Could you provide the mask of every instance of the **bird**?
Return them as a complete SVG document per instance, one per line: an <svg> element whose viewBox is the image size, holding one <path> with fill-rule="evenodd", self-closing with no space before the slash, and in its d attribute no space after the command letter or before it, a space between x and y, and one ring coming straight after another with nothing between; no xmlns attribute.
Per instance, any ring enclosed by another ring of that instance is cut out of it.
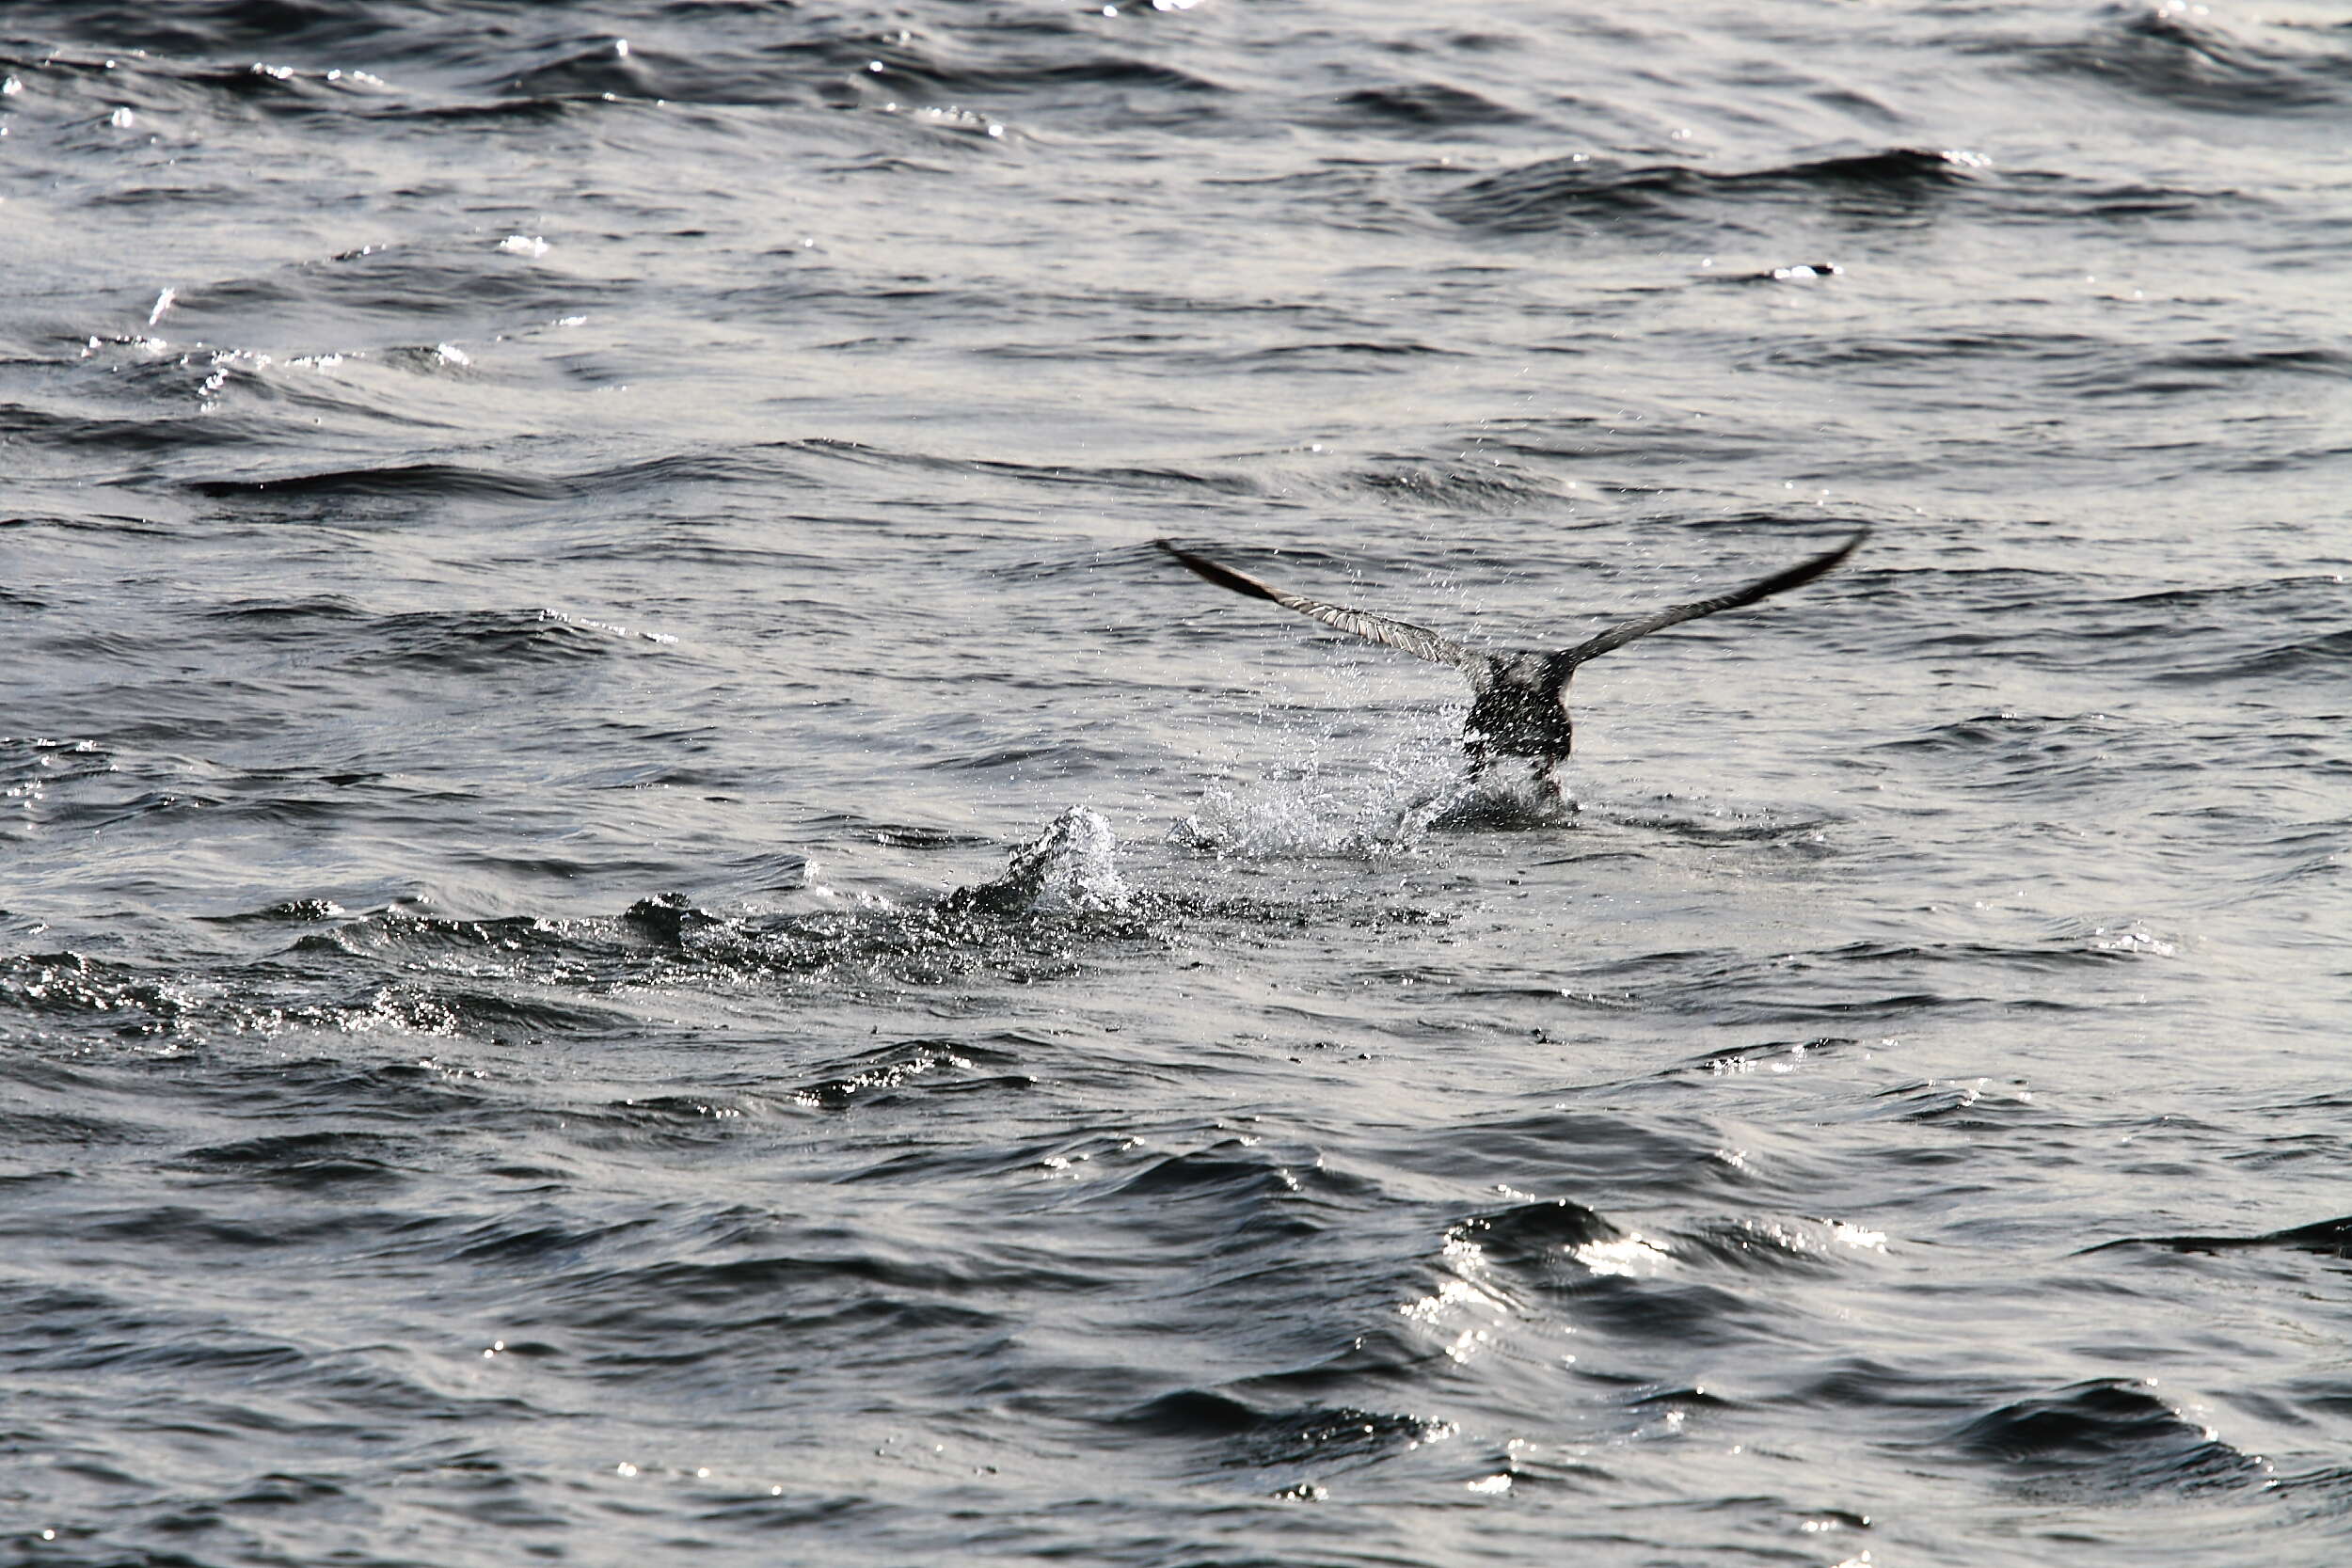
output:
<svg viewBox="0 0 2352 1568"><path fill-rule="evenodd" d="M1836 548L1728 593L1620 622L1568 648L1480 652L1428 627L1287 592L1162 538L1154 546L1203 579L1239 594L1269 601L1339 630L1457 670L1467 678L1474 697L1465 723L1463 742L1472 783L1481 782L1498 765L1525 764L1539 794L1549 801L1562 799L1555 770L1572 752L1573 722L1567 703L1568 687L1578 668L1589 660L1681 623L1750 605L1812 581L1842 563L1872 531L1865 526Z"/></svg>

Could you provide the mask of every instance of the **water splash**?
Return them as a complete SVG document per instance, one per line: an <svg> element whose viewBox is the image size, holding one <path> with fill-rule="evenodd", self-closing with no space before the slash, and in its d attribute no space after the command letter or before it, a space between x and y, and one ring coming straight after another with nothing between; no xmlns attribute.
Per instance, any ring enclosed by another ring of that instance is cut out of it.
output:
<svg viewBox="0 0 2352 1568"><path fill-rule="evenodd" d="M1578 807L1566 798L1550 796L1516 772L1498 771L1477 782L1466 777L1453 750L1410 747L1372 759L1374 773L1327 774L1314 754L1300 766L1247 784L1219 786L1169 832L1170 844L1197 853L1244 859L1314 856L1364 859L1412 851L1432 832L1518 830L1556 826L1572 819Z"/></svg>
<svg viewBox="0 0 2352 1568"><path fill-rule="evenodd" d="M1066 810L1036 839L1013 854L1003 876L985 884L960 890L949 902L1010 914L1119 911L1129 908L1133 894L1116 869L1117 838L1103 816L1082 804Z"/></svg>

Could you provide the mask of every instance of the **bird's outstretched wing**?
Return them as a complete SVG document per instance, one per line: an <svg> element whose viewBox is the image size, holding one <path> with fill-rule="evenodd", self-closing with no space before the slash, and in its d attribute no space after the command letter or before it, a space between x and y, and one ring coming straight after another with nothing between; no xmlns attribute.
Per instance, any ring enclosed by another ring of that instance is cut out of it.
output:
<svg viewBox="0 0 2352 1568"><path fill-rule="evenodd" d="M1359 638L1406 652L1423 659L1471 672L1484 667L1484 657L1440 634L1414 625L1280 591L1255 578L1179 547L1166 540L1156 540L1156 546L1211 583L1244 595L1263 599Z"/></svg>
<svg viewBox="0 0 2352 1568"><path fill-rule="evenodd" d="M1669 626L1755 603L1808 582L1837 566L1867 539L1871 530L1864 527L1839 547L1731 593L1675 607L1613 626L1588 641L1553 656L1556 664L1563 672L1574 670L1575 666Z"/></svg>

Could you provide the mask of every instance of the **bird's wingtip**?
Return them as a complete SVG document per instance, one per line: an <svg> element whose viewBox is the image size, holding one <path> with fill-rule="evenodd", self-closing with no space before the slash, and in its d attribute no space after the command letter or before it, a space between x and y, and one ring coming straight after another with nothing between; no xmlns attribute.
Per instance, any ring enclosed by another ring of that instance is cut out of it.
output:
<svg viewBox="0 0 2352 1568"><path fill-rule="evenodd" d="M1830 561L1834 563L1841 562L1858 549L1873 535L1874 525L1864 524L1856 527L1851 534L1830 553Z"/></svg>

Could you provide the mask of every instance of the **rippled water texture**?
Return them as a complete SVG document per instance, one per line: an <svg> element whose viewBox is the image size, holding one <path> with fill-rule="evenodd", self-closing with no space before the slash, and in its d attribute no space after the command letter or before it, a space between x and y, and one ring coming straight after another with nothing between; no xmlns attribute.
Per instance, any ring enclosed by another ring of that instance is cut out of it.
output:
<svg viewBox="0 0 2352 1568"><path fill-rule="evenodd" d="M1297 4L495 5L450 0L17 1L0 30L0 1560L43 1564L983 1563L1403 1565L2341 1563L2352 1530L2345 850L2351 832L2351 31L2329 6ZM1662 632L1579 673L1570 812L1464 789L1458 677L1202 583L1150 546L1168 536L1280 586L1499 646L1549 646L1786 568L1869 524L1862 552L1786 598Z"/></svg>

